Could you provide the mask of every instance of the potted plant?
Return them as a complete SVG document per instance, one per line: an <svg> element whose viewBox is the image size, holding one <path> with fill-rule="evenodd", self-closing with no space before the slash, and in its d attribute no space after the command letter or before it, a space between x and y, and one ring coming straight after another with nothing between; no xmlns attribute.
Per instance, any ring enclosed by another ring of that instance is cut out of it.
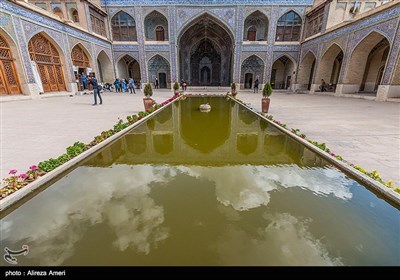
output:
<svg viewBox="0 0 400 280"><path fill-rule="evenodd" d="M144 91L145 98L143 98L145 110L146 111L152 107L153 103L153 99L151 97L153 93L151 84L147 83L144 88L143 93Z"/></svg>
<svg viewBox="0 0 400 280"><path fill-rule="evenodd" d="M179 95L179 83L177 82L175 82L173 86L174 94L175 95Z"/></svg>
<svg viewBox="0 0 400 280"><path fill-rule="evenodd" d="M262 101L262 112L264 113L268 113L270 102L270 97L272 93L272 88L270 83L268 81L264 86L262 92L263 96Z"/></svg>
<svg viewBox="0 0 400 280"><path fill-rule="evenodd" d="M231 93L233 97L237 97L236 96L238 92L237 89L237 85L236 83L232 83L231 86Z"/></svg>

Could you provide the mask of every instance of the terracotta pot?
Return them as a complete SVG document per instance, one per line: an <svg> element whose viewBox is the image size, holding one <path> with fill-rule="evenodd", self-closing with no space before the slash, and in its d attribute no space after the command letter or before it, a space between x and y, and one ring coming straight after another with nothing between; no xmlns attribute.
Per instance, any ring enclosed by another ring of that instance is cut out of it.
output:
<svg viewBox="0 0 400 280"><path fill-rule="evenodd" d="M262 98L262 112L264 113L268 113L270 102L270 98L266 97L268 98Z"/></svg>
<svg viewBox="0 0 400 280"><path fill-rule="evenodd" d="M143 99L145 110L146 111L151 108L153 103L153 99L148 97L144 98Z"/></svg>

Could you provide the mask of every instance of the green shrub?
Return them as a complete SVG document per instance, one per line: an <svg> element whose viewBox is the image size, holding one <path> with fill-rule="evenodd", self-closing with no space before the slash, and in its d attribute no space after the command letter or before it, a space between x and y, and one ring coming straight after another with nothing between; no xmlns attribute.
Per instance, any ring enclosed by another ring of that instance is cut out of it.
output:
<svg viewBox="0 0 400 280"><path fill-rule="evenodd" d="M147 83L147 85L146 83L143 91L145 96L147 97L151 97L153 94L153 92L151 84Z"/></svg>
<svg viewBox="0 0 400 280"><path fill-rule="evenodd" d="M263 97L267 97L271 96L273 90L272 87L268 81L264 86L262 91Z"/></svg>

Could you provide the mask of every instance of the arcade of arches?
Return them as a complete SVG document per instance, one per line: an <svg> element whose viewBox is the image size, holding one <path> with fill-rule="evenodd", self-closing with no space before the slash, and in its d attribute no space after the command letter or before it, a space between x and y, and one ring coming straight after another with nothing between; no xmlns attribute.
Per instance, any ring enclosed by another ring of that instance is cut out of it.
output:
<svg viewBox="0 0 400 280"><path fill-rule="evenodd" d="M233 37L230 33L219 20L207 14L203 14L182 31L179 41L179 56L180 80L186 80L190 85L197 86L201 85L220 86L228 86L232 81L233 47Z"/></svg>
<svg viewBox="0 0 400 280"><path fill-rule="evenodd" d="M373 31L360 41L348 55L348 62L345 68L343 64L345 55L343 49L338 45L333 43L322 55L318 62L316 57L312 52L308 52L303 58L299 66L297 78L297 88L310 90L312 92L320 91L320 86L323 79L328 86L326 91L331 91L337 94L352 94L356 93L379 97L379 87L382 83L383 76L385 72L385 68L390 50L390 44L387 38L378 32ZM391 82L392 86L396 86L395 77L395 73ZM393 94L389 91L387 97L394 97L399 95ZM394 91L399 88L393 87L389 90Z"/></svg>

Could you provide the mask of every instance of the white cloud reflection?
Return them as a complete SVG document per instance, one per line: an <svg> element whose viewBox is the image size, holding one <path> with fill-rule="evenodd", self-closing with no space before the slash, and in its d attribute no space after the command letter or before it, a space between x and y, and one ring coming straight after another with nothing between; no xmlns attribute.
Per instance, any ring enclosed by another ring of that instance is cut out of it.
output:
<svg viewBox="0 0 400 280"><path fill-rule="evenodd" d="M214 167L194 167L181 169L180 171L192 176L205 178L215 183L216 189L216 195L219 202L226 206L230 205L236 210L246 210L269 204L270 196L269 192L281 188L287 188L298 187L312 191L316 195L326 196L333 195L338 198L346 200L353 198L349 188L351 182L342 172L332 169L323 169L319 168L307 169L303 169L295 165L286 165L284 166L236 166Z"/></svg>
<svg viewBox="0 0 400 280"><path fill-rule="evenodd" d="M31 205L27 203L23 211L29 215L21 213L13 213L12 220L7 217L2 222L2 240L18 241L23 240L32 247L27 257L38 258L43 265L59 265L74 254L74 244L81 240L90 226L101 223L108 224L116 236L113 245L120 250L125 250L130 247L141 253L148 254L152 246L168 237L168 229L162 225L164 221L164 211L162 207L155 204L154 200L148 196L150 191L149 185L153 182L160 182L166 177L164 172L158 173L156 168L149 166L135 166L135 168L120 165L114 168L82 168L75 171L81 173L77 176L70 176L57 183L62 185L55 189L47 189L49 196L44 193L43 200L47 207L38 207L37 203Z"/></svg>
<svg viewBox="0 0 400 280"><path fill-rule="evenodd" d="M227 227L224 233L219 239L218 251L222 264L237 265L310 265L332 266L343 265L339 258L335 258L330 256L325 246L308 231L308 224L312 221L308 220L301 220L287 213L273 214L264 215L264 218L270 223L264 228L260 228L255 232L248 233L244 230L231 225Z"/></svg>
<svg viewBox="0 0 400 280"><path fill-rule="evenodd" d="M33 199L2 220L1 232L3 241L18 242L23 241L34 246L27 257L37 258L45 265L60 265L74 254L75 244L83 239L88 229L98 224L107 224L115 235L112 245L119 250L134 250L139 253L148 254L157 243L167 239L169 235L168 229L164 224L164 209L155 202L149 195L153 183L167 183L179 174L185 174L190 176L209 180L215 184L217 201L238 211L252 209L269 203L271 191L286 188L298 187L310 190L316 195L333 195L340 199L351 199L352 195L349 189L350 181L343 173L332 169L302 169L296 165L280 166L234 166L216 167L182 166L118 165L111 168L79 168L67 177L56 183L61 186L47 189L37 198L42 200L38 203ZM281 248L282 257L295 259L308 250L305 261L324 261L328 264L329 260L317 241L312 242L310 237L305 230L304 224L290 216L278 216L275 221L261 233L274 238L298 240L286 248ZM237 230L227 234L227 239L250 239L236 243L251 245L254 241ZM232 221L240 219L234 212L227 211L228 218ZM266 246L275 246L270 241L266 240ZM258 245L254 243L255 251Z"/></svg>

